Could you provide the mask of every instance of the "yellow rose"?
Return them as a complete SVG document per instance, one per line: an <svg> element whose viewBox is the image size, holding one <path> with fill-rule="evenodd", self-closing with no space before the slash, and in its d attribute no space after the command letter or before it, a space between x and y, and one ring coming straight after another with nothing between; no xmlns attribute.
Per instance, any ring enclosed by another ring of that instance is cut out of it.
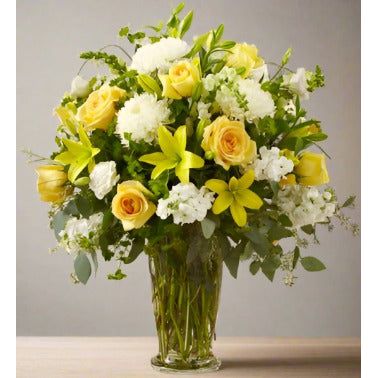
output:
<svg viewBox="0 0 378 378"><path fill-rule="evenodd" d="M103 85L101 88L91 93L83 105L78 109L77 118L83 123L86 130L99 129L106 130L116 113L115 102L119 101L126 93L124 90L115 86Z"/></svg>
<svg viewBox="0 0 378 378"><path fill-rule="evenodd" d="M128 231L132 229L142 227L155 212L156 208L155 204L148 200L148 197L153 194L138 181L131 180L129 181L125 181L117 186L117 192L112 201L112 212L116 218L121 219L124 230Z"/></svg>
<svg viewBox="0 0 378 378"><path fill-rule="evenodd" d="M160 75L159 77L162 83L163 87L163 91L162 93L163 97L174 99L180 99L183 97L188 97L192 95L195 86L200 80L200 74L197 62L180 61L170 67L168 75Z"/></svg>
<svg viewBox="0 0 378 378"><path fill-rule="evenodd" d="M287 186L295 185L296 183L296 176L293 174L288 174L288 175L280 180L279 184L281 188L283 188Z"/></svg>
<svg viewBox="0 0 378 378"><path fill-rule="evenodd" d="M245 129L243 122L229 120L226 116L221 116L205 128L201 145L205 152L209 152L213 154L215 162L228 170L231 165L240 165L249 163L256 156L257 152L255 141L251 140Z"/></svg>
<svg viewBox="0 0 378 378"><path fill-rule="evenodd" d="M321 185L325 184L329 182L329 177L326 166L325 160L325 156L322 154L318 154L310 152L303 152L299 158L299 163L295 167L294 172L299 176L298 180L299 184L306 186L314 186Z"/></svg>
<svg viewBox="0 0 378 378"><path fill-rule="evenodd" d="M40 200L47 202L60 203L64 201L66 197L72 193L73 189L68 183L67 175L64 171L64 167L59 165L44 165L46 166L41 166L36 169L38 176L37 185L37 189L40 195Z"/></svg>
<svg viewBox="0 0 378 378"><path fill-rule="evenodd" d="M226 56L226 65L230 67L239 68L246 68L242 76L245 77L249 76L252 70L260 67L264 64L264 60L258 55L258 50L255 45L249 45L246 43L237 43L234 47L230 49L230 53Z"/></svg>

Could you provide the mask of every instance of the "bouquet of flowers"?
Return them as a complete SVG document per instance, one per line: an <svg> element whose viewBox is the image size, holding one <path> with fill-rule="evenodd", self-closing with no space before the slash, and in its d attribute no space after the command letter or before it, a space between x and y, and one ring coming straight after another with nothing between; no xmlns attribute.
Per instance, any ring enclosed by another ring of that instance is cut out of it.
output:
<svg viewBox="0 0 378 378"><path fill-rule="evenodd" d="M168 21L134 33L126 26L119 31L122 44L82 53L85 63L92 61L108 66L110 73L85 79L77 75L55 111L60 120L55 140L57 147L48 160L49 164L38 167L38 190L42 200L51 203L50 223L59 243L74 259L73 281L85 284L97 268L99 255L118 264L108 279L119 280L126 277L124 266L133 262L143 251L149 256L157 327L159 336L159 353L154 362L155 366L167 366L175 360L174 368L201 368L220 365L211 356L211 341L214 331L223 262L236 279L240 260L248 260L251 274L261 273L272 281L277 270L283 270L285 284L291 286L295 279L294 272L299 263L306 271L320 271L326 267L319 259L301 254L310 237L317 243L316 228L322 226L332 229L332 220L337 219L356 234L359 229L340 210L353 205L353 195L343 203L338 202L334 189L328 186L329 178L326 166L326 153L318 144L327 138L319 120L309 117L302 104L318 88L324 85L323 71L317 65L313 72L299 67L295 72L287 67L292 49L285 51L280 64L267 63L255 45L223 39L224 25L197 37L189 45L183 38L191 26L193 12L180 19L180 13L184 7L181 3L172 13ZM281 246L281 239L292 238L294 246L287 251ZM104 51L109 47L116 48L123 54L127 63L120 57ZM132 56L127 51L126 44L134 47ZM176 358L168 358L174 349Z"/></svg>

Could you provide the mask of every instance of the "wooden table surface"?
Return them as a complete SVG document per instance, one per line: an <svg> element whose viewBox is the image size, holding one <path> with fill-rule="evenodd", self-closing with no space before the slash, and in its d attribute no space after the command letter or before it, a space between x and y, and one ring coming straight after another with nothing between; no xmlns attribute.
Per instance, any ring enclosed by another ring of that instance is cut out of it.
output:
<svg viewBox="0 0 378 378"><path fill-rule="evenodd" d="M157 352L157 342L156 338L140 337L136 338L72 337L18 337L17 342L17 378L126 378L141 377L145 378L171 376L151 370L150 359ZM360 339L332 339L328 338L310 339L276 338L219 338L214 344L214 352L222 361L222 368L217 372L196 375L207 378L218 377L250 377L273 378L285 377L312 378L335 377L360 377ZM193 377L193 375L181 374L180 377Z"/></svg>

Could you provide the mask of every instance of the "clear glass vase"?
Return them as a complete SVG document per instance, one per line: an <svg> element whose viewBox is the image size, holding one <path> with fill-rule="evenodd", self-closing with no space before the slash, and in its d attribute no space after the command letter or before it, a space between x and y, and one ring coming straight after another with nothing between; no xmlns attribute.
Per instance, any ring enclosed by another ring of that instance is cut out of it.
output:
<svg viewBox="0 0 378 378"><path fill-rule="evenodd" d="M152 300L159 344L159 353L151 359L151 364L156 370L170 372L201 372L218 370L220 366L220 360L212 354L212 342L215 337L215 328L219 302L222 276L222 261L218 247L211 242L206 251L196 251L194 258L189 262L187 258L180 261L171 260L175 253L169 249L160 248L149 256L149 265L152 281ZM197 246L203 246L200 242Z"/></svg>

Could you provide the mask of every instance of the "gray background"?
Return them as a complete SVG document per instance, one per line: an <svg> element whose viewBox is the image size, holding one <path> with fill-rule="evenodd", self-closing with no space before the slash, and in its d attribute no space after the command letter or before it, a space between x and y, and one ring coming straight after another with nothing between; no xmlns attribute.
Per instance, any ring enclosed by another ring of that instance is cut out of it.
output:
<svg viewBox="0 0 378 378"><path fill-rule="evenodd" d="M79 53L84 50L97 49L107 44L117 42L117 29L129 23L134 29L166 19L175 2L151 0L63 1L17 0L17 33L17 147L18 151L17 188L17 333L21 335L154 335L154 330L147 263L144 257L127 268L128 278L120 282L108 281L104 276L115 269L113 263L101 263L98 275L85 286L71 284L69 278L72 267L71 257L62 252L50 256L47 249L55 245L53 234L48 228L47 205L40 202L35 187L36 178L32 166L28 166L20 150L25 147L46 156L53 150L56 121L51 112L80 66ZM341 200L350 193L360 194L360 3L352 0L187 1L187 8L196 10L190 38L224 22L227 38L255 43L267 61L278 61L288 46L294 47L291 67L303 66L311 69L316 63L323 67L326 75L326 87L318 91L307 104L311 115L321 120L330 138L324 145L333 157L328 163L331 180ZM317 256L325 262L328 270L318 273L301 272L294 288L286 288L278 278L273 284L261 275L251 277L247 264L242 264L237 281L225 273L218 327L218 335L273 336L358 336L360 332L360 240L338 226L333 233L320 232L321 245L310 246L305 253ZM359 221L359 205L351 215ZM95 72L95 66L85 68L88 75Z"/></svg>

